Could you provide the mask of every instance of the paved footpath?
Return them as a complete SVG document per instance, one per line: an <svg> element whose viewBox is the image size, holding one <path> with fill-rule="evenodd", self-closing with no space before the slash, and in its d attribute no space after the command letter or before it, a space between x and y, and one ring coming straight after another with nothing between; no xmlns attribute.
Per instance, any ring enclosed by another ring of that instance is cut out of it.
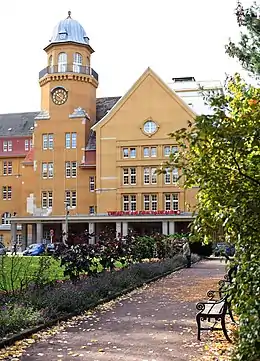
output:
<svg viewBox="0 0 260 361"><path fill-rule="evenodd" d="M25 354L21 357L21 361L69 361L77 359L87 361L167 361L172 360L185 361L190 360L193 356L200 355L201 342L196 342L195 305L198 300L205 299L206 291L212 288L225 273L225 264L217 260L207 260L199 263L188 269L184 269L131 293L96 310L72 322L68 322L68 327L61 331L53 337L42 340L26 350ZM205 331L202 335L202 341L205 336Z"/></svg>

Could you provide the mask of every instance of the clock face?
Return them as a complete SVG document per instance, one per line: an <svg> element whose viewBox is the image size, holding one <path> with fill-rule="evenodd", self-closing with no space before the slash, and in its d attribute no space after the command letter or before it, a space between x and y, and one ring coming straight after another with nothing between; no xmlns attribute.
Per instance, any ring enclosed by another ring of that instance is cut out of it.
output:
<svg viewBox="0 0 260 361"><path fill-rule="evenodd" d="M57 105L61 105L65 103L67 101L68 97L68 93L65 89L61 88L56 88L52 93L52 98L53 102Z"/></svg>

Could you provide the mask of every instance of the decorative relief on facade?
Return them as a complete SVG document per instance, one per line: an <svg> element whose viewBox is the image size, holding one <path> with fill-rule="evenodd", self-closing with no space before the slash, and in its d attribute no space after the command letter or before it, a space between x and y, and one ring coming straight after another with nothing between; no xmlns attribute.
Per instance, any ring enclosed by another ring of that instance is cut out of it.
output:
<svg viewBox="0 0 260 361"><path fill-rule="evenodd" d="M90 118L88 114L83 108L79 107L75 109L74 108L74 112L68 116L70 117L68 118L85 118L89 120L90 120Z"/></svg>
<svg viewBox="0 0 260 361"><path fill-rule="evenodd" d="M50 116L48 111L44 110L43 110L33 119L38 120L45 120L50 119Z"/></svg>

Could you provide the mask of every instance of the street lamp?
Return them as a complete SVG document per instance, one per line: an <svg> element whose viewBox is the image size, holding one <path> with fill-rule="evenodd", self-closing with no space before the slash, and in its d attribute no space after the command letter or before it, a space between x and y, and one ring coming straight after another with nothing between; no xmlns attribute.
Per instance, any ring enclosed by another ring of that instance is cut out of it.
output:
<svg viewBox="0 0 260 361"><path fill-rule="evenodd" d="M64 235L63 240L64 245L66 245L67 247L68 231L68 221L69 209L70 203L68 201L64 201L65 207L65 232L62 234Z"/></svg>

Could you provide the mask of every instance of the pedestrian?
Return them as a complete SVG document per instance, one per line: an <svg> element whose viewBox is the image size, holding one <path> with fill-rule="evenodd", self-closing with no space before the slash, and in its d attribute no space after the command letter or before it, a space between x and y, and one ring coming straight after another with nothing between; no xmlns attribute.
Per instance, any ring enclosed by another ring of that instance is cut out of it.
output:
<svg viewBox="0 0 260 361"><path fill-rule="evenodd" d="M17 253L17 242L16 242L13 244L12 255L16 255Z"/></svg>
<svg viewBox="0 0 260 361"><path fill-rule="evenodd" d="M191 266L191 252L188 240L185 240L185 243L183 245L183 256L186 257L187 263L187 268L190 268Z"/></svg>

